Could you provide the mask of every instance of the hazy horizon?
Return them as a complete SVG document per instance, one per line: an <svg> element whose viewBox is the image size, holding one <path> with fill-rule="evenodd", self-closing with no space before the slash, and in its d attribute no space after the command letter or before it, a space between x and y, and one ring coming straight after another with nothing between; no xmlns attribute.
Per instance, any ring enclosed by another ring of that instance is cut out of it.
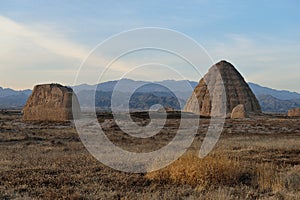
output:
<svg viewBox="0 0 300 200"><path fill-rule="evenodd" d="M197 83L201 80L198 81L188 80L178 80L168 79L157 81L138 80L133 79L123 78L126 79L134 81L151 82L153 83L167 81L189 81ZM246 82L249 83L256 84L262 87L264 87L280 91L296 92L296 93L300 94L300 92L295 91L291 90L277 88L273 88L265 85L262 85L258 83L250 82ZM94 85L104 83L116 81L120 81L118 80L107 80L109 81L105 81L93 84L89 84L85 83L74 85L66 85L64 86L73 87L83 85L93 86ZM0 85L1 88L6 89L12 89L16 91L33 90L34 85L32 88L17 89L13 88L9 88L3 87ZM56 84L55 82L49 82L45 83L39 83L36 85L43 84ZM65 85L61 83L56 83L59 84Z"/></svg>

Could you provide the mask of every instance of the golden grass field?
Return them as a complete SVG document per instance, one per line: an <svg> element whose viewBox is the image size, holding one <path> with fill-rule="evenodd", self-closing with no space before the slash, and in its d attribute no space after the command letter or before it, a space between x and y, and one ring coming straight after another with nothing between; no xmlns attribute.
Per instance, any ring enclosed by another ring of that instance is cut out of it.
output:
<svg viewBox="0 0 300 200"><path fill-rule="evenodd" d="M201 159L197 156L208 125L209 119L201 119L198 133L193 144L182 157L170 165L158 171L142 174L135 174L116 171L103 165L90 155L82 144L74 127L71 122L59 123L23 123L20 115L9 113L5 114L1 113L0 121L0 199L296 199L300 199L300 119L270 116L263 116L256 118L241 120L235 120L227 119L221 137L214 150L206 157ZM138 151L142 148L153 149L158 148L168 143L175 134L179 119L170 119L167 124L168 129L148 140L138 141L121 132L116 126L106 127L105 131L107 135L113 142L122 147ZM110 119L99 119L100 123L106 122Z"/></svg>

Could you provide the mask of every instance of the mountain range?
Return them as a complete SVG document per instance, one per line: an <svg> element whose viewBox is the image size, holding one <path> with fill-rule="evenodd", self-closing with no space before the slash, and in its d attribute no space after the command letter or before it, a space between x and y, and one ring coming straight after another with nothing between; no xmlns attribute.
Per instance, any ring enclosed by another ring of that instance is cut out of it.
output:
<svg viewBox="0 0 300 200"><path fill-rule="evenodd" d="M158 104L176 109L181 109L198 83L193 81L183 80L179 81L171 80L166 80L157 82L137 81L129 79L122 79L119 81L110 81L94 85L83 84L72 87L78 97L81 106L88 107L92 104L95 103L96 107L100 109L106 110L110 108L112 95L118 101L117 99L128 99L130 109L137 110L143 110L148 109L153 105ZM278 90L262 86L249 82L248 84L259 101L262 108L263 112L275 113L286 113L290 108L300 107L300 93L292 92L285 90ZM21 109L25 104L32 91L30 90L24 90L18 91L8 88L4 89L0 86L0 109ZM95 95L95 102L91 102L90 103L91 95Z"/></svg>
<svg viewBox="0 0 300 200"><path fill-rule="evenodd" d="M268 95L272 96L277 99L282 100L300 99L300 94L296 92L292 92L285 90L278 90L266 87L261 86L257 84L249 82L250 83L248 83L251 89L256 96L263 95Z"/></svg>
<svg viewBox="0 0 300 200"><path fill-rule="evenodd" d="M20 90L18 91L8 88L3 89L5 88L0 87L0 109L5 109L9 108L18 109L22 108L25 104L32 91L28 89L29 90Z"/></svg>

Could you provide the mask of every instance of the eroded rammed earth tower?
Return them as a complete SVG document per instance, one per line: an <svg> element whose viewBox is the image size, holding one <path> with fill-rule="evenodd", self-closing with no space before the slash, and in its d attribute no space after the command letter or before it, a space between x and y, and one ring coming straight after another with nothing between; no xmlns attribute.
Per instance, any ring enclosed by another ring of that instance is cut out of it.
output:
<svg viewBox="0 0 300 200"><path fill-rule="evenodd" d="M240 104L244 105L246 112L256 114L261 113L261 109L258 101L248 85L245 81L241 74L237 71L233 65L226 61L221 61L209 68L209 72L201 79L199 83L196 87L192 96L188 100L185 106L184 111L191 112L199 114L203 116L211 116L212 109L222 110L222 108L218 108L218 106L222 106L222 102L226 101L226 114L230 114L232 112L233 108ZM215 108L212 108L213 103L211 102L215 102L214 105Z"/></svg>
<svg viewBox="0 0 300 200"><path fill-rule="evenodd" d="M66 87L59 84L44 84L35 86L31 95L28 99L26 104L23 109L23 121L64 121L73 119L73 114L79 117L80 113L80 107L76 96L72 89L73 88Z"/></svg>

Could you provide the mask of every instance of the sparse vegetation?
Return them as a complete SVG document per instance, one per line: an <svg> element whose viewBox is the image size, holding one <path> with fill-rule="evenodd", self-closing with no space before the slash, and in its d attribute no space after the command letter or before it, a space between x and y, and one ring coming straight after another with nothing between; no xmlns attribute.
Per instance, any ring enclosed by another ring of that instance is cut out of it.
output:
<svg viewBox="0 0 300 200"><path fill-rule="evenodd" d="M300 142L299 138L300 119L270 118L261 118L246 120L227 120L221 138L213 152L203 159L198 158L198 153L209 119L202 119L199 132L194 143L186 154L166 168L146 174L133 174L118 172L101 164L90 155L81 143L76 131L70 123L23 123L19 115L1 114L0 119L0 199L296 199L300 196ZM112 127L108 127L110 123L105 123L107 126L105 130L110 139L124 148L136 151L140 151L141 146L148 149L154 149L162 144L166 144L175 134L164 132L148 143L145 139L141 144L126 135L122 135L120 130L111 123ZM170 127L177 127L178 120L172 118L168 123L168 132L176 131ZM104 123L106 119L102 119L100 123Z"/></svg>
<svg viewBox="0 0 300 200"><path fill-rule="evenodd" d="M188 153L175 162L163 169L155 172L149 173L146 177L152 180L156 180L160 181L167 180L174 183L191 185L201 190L206 190L219 188L221 186L233 186L241 184L250 184L250 183L254 177L254 171L252 167L246 166L241 162L235 159L230 159L225 155L220 154L210 155L202 159L201 159L194 154Z"/></svg>
<svg viewBox="0 0 300 200"><path fill-rule="evenodd" d="M248 186L261 192L278 192L284 190L295 191L299 191L300 175L299 165L294 167L290 170L284 171L285 169L275 165L272 163L254 163L250 161L243 161L236 157L231 159L226 153L218 152L201 159L194 154L189 153L167 167L161 170L147 174L146 177L159 182L165 182L167 181L178 184L186 184L194 186L197 189L203 191L208 191L223 187L239 187Z"/></svg>

